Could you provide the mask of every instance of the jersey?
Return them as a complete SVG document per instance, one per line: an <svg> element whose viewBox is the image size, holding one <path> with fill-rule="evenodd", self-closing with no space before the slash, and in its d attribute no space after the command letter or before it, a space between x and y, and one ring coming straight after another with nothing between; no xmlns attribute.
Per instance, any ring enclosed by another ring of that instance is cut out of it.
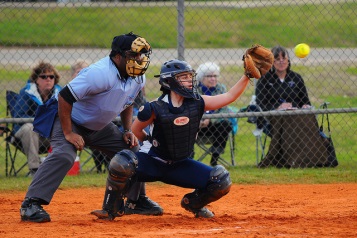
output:
<svg viewBox="0 0 357 238"><path fill-rule="evenodd" d="M197 135L201 118L204 112L204 101L201 96L198 100L190 98L185 98L182 105L179 108L173 107L169 96L165 95L164 97L161 97L156 101L151 102L150 105L155 115L152 131L152 145L148 154L167 161L177 161L185 159L191 156Z"/></svg>
<svg viewBox="0 0 357 238"><path fill-rule="evenodd" d="M138 93L145 86L145 76L138 76L143 78L142 83L137 83L138 79L130 77L127 79L122 78L117 68L111 60L109 56L104 58L84 69L70 82L67 85L73 96L77 100L73 105L71 117L74 122L89 129L98 131L102 129L112 121L124 110L133 103Z"/></svg>

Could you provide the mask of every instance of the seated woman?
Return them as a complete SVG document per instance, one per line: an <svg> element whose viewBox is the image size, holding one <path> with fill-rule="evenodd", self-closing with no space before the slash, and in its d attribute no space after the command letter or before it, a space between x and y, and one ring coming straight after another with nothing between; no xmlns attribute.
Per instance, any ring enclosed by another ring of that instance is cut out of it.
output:
<svg viewBox="0 0 357 238"><path fill-rule="evenodd" d="M227 143L228 137L231 132L233 128L232 124L228 118L224 119L223 118L219 119L202 119L200 124L200 128L198 132L198 136L202 138L205 137L209 138L214 137L212 146L210 149L212 155L210 163L212 167L213 166L217 165L219 155L223 153ZM226 88L223 84L218 82L220 74L220 67L216 64L212 62L207 62L200 65L197 70L197 79L199 82L198 90L199 94L213 96L227 92ZM221 113L225 113L229 112L228 107L227 106L216 110L205 111L206 114Z"/></svg>
<svg viewBox="0 0 357 238"><path fill-rule="evenodd" d="M319 164L323 164L325 159L325 149L319 140L318 127L317 122L315 117L310 115L297 116L269 117L269 123L262 118L258 118L258 127L262 128L265 133L271 137L271 141L268 152L264 159L258 165L259 169L272 165L278 167L311 167ZM274 56L274 62L271 70L257 82L256 93L256 102L263 111L282 110L289 110L310 108L311 104L309 99L307 90L302 76L290 69L291 64L288 52L284 47L278 45L272 48L272 52Z"/></svg>
<svg viewBox="0 0 357 238"><path fill-rule="evenodd" d="M18 99L15 106L15 118L30 118L34 117L38 106L43 104L58 93L61 88L58 84L60 76L54 66L49 63L41 61L40 63L33 68L30 77L25 86L20 90ZM14 136L20 140L22 144L22 148L27 157L29 172L29 176L33 177L39 167L41 162L39 154L39 149L43 146L49 149L50 144L48 139L40 136L35 132L33 130L33 124L29 122L27 123L23 123L15 124L14 129Z"/></svg>
<svg viewBox="0 0 357 238"><path fill-rule="evenodd" d="M256 101L258 105L263 111L278 110L284 110L298 108L309 108L311 104L309 99L307 90L303 79L300 74L295 72L290 69L291 64L288 52L284 47L278 45L272 48L272 52L274 56L274 61L272 69L263 76L257 83L256 92ZM262 118L258 118L258 127L263 128L264 132L269 136L271 136L271 129L269 124Z"/></svg>

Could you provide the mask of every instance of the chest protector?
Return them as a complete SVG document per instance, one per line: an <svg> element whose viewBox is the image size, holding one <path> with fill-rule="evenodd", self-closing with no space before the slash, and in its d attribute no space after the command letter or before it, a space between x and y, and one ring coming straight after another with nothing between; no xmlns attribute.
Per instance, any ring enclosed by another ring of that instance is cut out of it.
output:
<svg viewBox="0 0 357 238"><path fill-rule="evenodd" d="M157 118L154 121L154 127L152 133L152 146L150 150L162 159L170 161L177 161L185 159L191 156L199 127L200 121L204 112L204 102L201 96L199 100L191 99L185 99L181 107L179 108L173 108L169 106L169 104L160 100L152 102L151 105Z"/></svg>

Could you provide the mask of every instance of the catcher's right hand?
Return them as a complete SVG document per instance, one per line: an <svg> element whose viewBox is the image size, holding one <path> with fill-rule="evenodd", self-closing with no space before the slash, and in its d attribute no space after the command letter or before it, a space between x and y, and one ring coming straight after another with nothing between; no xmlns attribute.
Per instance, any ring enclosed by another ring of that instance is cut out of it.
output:
<svg viewBox="0 0 357 238"><path fill-rule="evenodd" d="M245 73L246 76L250 78L254 78L258 79L263 75L264 75L271 69L274 59L272 52L268 49L260 45L255 44L257 45L254 45L246 51L243 57Z"/></svg>

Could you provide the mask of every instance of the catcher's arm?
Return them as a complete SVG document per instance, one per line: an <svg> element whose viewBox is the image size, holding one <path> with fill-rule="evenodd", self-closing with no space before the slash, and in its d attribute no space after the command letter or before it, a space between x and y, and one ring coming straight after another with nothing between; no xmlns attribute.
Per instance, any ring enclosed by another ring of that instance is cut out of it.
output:
<svg viewBox="0 0 357 238"><path fill-rule="evenodd" d="M237 83L230 89L225 93L213 96L206 95L202 95L203 100L204 98L205 104L205 111L210 110L215 110L223 107L226 106L234 101L241 96L243 92L244 92L250 81L249 77L245 75L243 75Z"/></svg>

